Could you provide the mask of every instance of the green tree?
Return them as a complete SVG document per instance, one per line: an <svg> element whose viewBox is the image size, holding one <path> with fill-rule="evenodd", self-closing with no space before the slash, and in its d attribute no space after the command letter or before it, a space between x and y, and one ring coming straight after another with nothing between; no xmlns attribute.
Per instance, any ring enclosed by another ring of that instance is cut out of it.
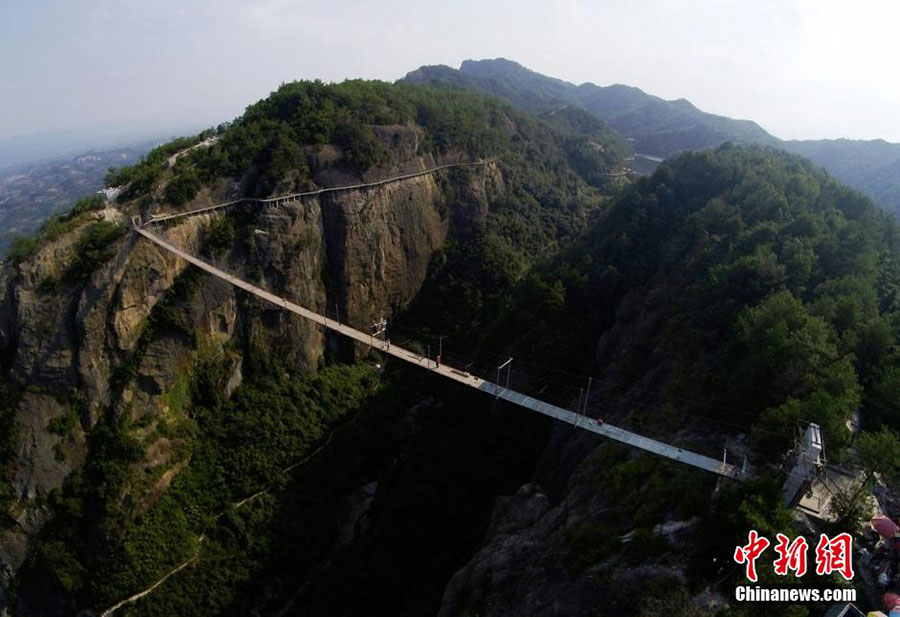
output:
<svg viewBox="0 0 900 617"><path fill-rule="evenodd" d="M878 431L861 433L858 440L857 448L862 465L863 476L856 488L836 495L833 508L838 517L836 525L842 529L855 531L872 516L865 496L871 492L876 474L881 476L882 480L891 485L895 485L900 479L900 435L887 427L882 427Z"/></svg>

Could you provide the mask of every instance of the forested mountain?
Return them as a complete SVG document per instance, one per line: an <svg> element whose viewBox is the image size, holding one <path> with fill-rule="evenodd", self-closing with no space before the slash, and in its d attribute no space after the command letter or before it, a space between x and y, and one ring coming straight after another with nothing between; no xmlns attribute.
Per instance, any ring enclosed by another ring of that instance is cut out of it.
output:
<svg viewBox="0 0 900 617"><path fill-rule="evenodd" d="M520 108L537 113L557 108L562 105L575 105L593 114L632 142L636 152L664 157L689 149L713 147L729 141L739 144L754 144L776 146L807 157L842 181L866 193L883 207L897 215L900 210L900 145L877 140L779 140L753 122L733 119L703 112L684 99L668 101L646 93L637 88L619 84L603 87L588 83L577 85L537 73L507 59L479 60L465 60L458 70L445 66L424 66L407 74L404 80L413 83L448 84L489 93L508 101Z"/></svg>
<svg viewBox="0 0 900 617"><path fill-rule="evenodd" d="M900 144L877 140L864 141L860 140L838 139L836 140L795 140L782 142L782 148L806 157L825 168L838 179L863 191L879 204L896 214L900 213Z"/></svg>
<svg viewBox="0 0 900 617"><path fill-rule="evenodd" d="M291 82L255 104L210 142L206 134L174 141L107 177L122 192L114 205L86 199L18 246L0 272L0 590L0 605L16 616L96 614L149 589L117 615L485 615L751 615L710 586L739 582L730 557L749 529L795 534L793 515L781 503L782 458L801 420L822 423L830 455L853 463L845 420L860 409L866 432L856 439L864 445L900 426L900 410L893 394L900 379L900 238L892 217L797 156L764 147L728 145L671 158L651 176L629 184L618 177L628 147L593 116L572 105L528 113L485 94L425 84ZM756 479L717 487L716 477L550 421L359 346L199 271L129 230L130 217L182 211L250 196L262 197L384 179L456 163L474 163L370 187L263 205L253 202L153 226L172 243L253 284L365 331L386 316L389 339L463 370L493 378L499 364L514 356L511 386L562 406L583 408L612 422L718 459L727 440L741 443ZM884 460L860 462L893 483L900 461L887 446ZM818 615L823 606L764 605L767 616Z"/></svg>
<svg viewBox="0 0 900 617"><path fill-rule="evenodd" d="M660 461L634 456L625 448L557 433L562 445L537 469L536 480L498 507L484 547L450 582L441 615L588 614L581 606L604 606L602 614L673 615L822 615L825 607L770 604L763 609L702 603L707 577L739 585L731 567L733 550L753 527L764 534L796 534L792 514L781 506L776 469L803 419L821 424L832 456L842 458L852 437L845 423L859 409L872 432L857 438L860 452L887 436L869 455L896 491L900 460L896 429L900 428L900 406L894 398L900 360L900 228L865 196L841 185L803 159L771 148L727 146L671 158L652 175L627 188L571 247L529 273L487 339L512 340L515 351L567 372L593 367L592 403L605 420L702 451L725 443L725 435L748 432L759 479L711 498L713 481ZM691 520L688 536L666 535L665 526ZM593 450L575 463L566 458L581 448ZM804 584L819 584L812 576Z"/></svg>
<svg viewBox="0 0 900 617"><path fill-rule="evenodd" d="M662 165L652 177L637 182L600 216L587 233L535 279L522 291L529 300L510 309L509 324L524 317L520 330L532 333L528 347L538 349L562 362L580 342L607 339L596 351L599 364L616 377L610 380L625 389L665 364L666 390L722 410L743 408L748 418L735 421L761 427L760 437L787 433L801 411L825 428L827 441L835 445L846 439L845 414L862 405L875 427L883 421L900 430L900 406L883 407L898 359L895 339L900 318L900 238L895 221L854 190L844 187L800 157L764 148L723 146L716 150L681 155ZM534 303L538 289L566 288L566 304L553 307ZM616 338L627 337L629 350L620 356ZM574 322L576 314L582 331L551 325ZM529 323L531 319L547 320L541 328Z"/></svg>
<svg viewBox="0 0 900 617"><path fill-rule="evenodd" d="M503 59L477 61L465 60L458 71L446 66L425 66L407 74L403 80L412 83L446 83L486 92L509 101L518 107L534 112L546 111L564 104L576 105L595 115L632 142L637 152L664 157L684 150L715 146L727 141L774 145L779 141L753 122L733 119L702 112L685 99L669 101L648 94L637 88L619 84L603 87L588 83L577 85L533 72L515 62Z"/></svg>

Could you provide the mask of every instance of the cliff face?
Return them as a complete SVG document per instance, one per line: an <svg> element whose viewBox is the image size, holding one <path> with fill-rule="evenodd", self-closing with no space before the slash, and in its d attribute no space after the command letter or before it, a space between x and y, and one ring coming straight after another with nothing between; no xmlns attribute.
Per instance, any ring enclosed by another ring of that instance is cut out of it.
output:
<svg viewBox="0 0 900 617"><path fill-rule="evenodd" d="M29 260L0 272L0 357L9 371L8 382L22 384L16 415L20 428L13 480L15 521L0 533L0 561L6 581L25 558L27 540L46 520L45 499L84 459L87 449L85 434L106 414L113 414L142 445L144 453L122 498L137 511L148 510L191 456L181 439L157 429L185 421L183 403L192 373L199 362L213 362L225 369L220 387L228 395L240 384L246 353L261 348L290 370L309 371L319 367L329 346L328 336L315 326L236 291L225 282L187 270L187 263L129 232L116 241L114 254L81 285L62 282L80 237L94 221L88 220L45 245ZM239 216L235 238L206 257L225 270L309 308L364 329L375 319L389 316L415 296L424 281L432 254L445 243L455 207L464 213L487 212L491 201L504 187L498 166L486 165L464 175L445 172L402 180L374 188L335 193L262 207L240 207L240 211L183 218L158 233L197 256L206 249L212 227ZM433 167L435 160L416 156L418 133L394 129L381 136L395 145L390 162L376 171L383 176ZM233 196L235 186L221 185L203 191L187 209ZM313 172L320 185L347 179L326 168Z"/></svg>
<svg viewBox="0 0 900 617"><path fill-rule="evenodd" d="M726 599L719 594L707 591L692 595L688 590L688 556L697 541L697 518L679 520L676 513L651 527L614 530L611 513L623 507L598 479L610 474L611 447L591 437L571 435L571 428L557 428L544 456L545 467L550 458L552 470L545 469L537 477L551 485L565 479L558 495L548 495L539 483L524 484L511 496L498 498L482 545L469 562L451 577L443 595L439 617L527 615L560 615L589 617L600 614L669 615L711 617L726 606Z"/></svg>
<svg viewBox="0 0 900 617"><path fill-rule="evenodd" d="M174 244L259 287L363 331L382 317L423 334L452 328L476 344L530 266L575 238L604 198L571 161L585 162L571 147L573 135L494 101L458 92L366 82L288 84L255 105L203 148L193 148L204 136L176 140L149 153L139 164L110 173L121 201L114 207L89 200L53 222L0 272L0 393L0 427L15 417L15 438L0 439L0 504L9 514L0 526L1 594L12 589L18 614L75 614L87 607L99 610L143 589L200 545L222 544L238 563L223 580L219 563L200 574L216 580L216 598L242 589L270 601L268 562L281 548L260 549L255 540L270 539L265 520L281 520L274 509L246 530L259 562L248 568L244 539L229 536L230 517L214 516L272 482L275 503L291 497L278 483L322 439L324 449L337 422L353 411L363 417L360 396L390 419L380 428L388 440L418 440L418 430L394 411L414 409L434 390L393 376L397 367L355 362L363 350L199 270L130 231L126 221L237 200L375 182L456 163L491 161L477 166L447 168L370 187L257 204L246 202L216 212L170 220L152 229ZM457 524L469 540L443 552L440 570L422 570L429 603L435 607L444 579L480 534L484 510L506 477L501 472L479 480L480 509L466 508ZM357 457L354 489L375 482L373 459L381 461L381 474L390 476L404 446L372 440ZM330 521L336 520L330 501L311 511L306 531L324 552ZM453 446L470 437L456 415L427 436L440 447L454 428ZM323 566L291 555L286 580L275 583L289 598L294 577ZM417 481L395 478L396 505L421 492ZM411 454L442 479L446 455L435 465L431 446ZM472 443L473 453L453 447L462 464L488 457L489 447ZM528 457L518 452L499 461L518 479ZM347 472L339 464L317 479L331 487ZM159 596L160 605L199 595L183 590ZM395 503L380 487L373 504ZM468 408L467 427L483 421ZM545 434L535 430L530 447L536 449ZM185 586L210 582L199 578L180 581ZM0 615L10 600L0 595Z"/></svg>

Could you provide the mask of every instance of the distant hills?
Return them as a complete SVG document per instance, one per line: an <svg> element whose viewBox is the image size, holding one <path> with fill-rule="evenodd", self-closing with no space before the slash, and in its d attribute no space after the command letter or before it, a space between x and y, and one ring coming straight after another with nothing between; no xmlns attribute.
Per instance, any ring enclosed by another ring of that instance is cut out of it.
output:
<svg viewBox="0 0 900 617"><path fill-rule="evenodd" d="M538 73L503 58L490 60L465 60L458 69L442 65L424 66L407 74L402 81L460 88L490 94L538 116L571 137L566 142L570 162L585 178L594 169L588 181L598 186L610 178L612 170L633 151L651 159L664 158L687 150L711 148L726 142L772 146L805 156L843 182L867 194L888 211L900 216L900 145L880 140L780 140L751 120L740 120L704 112L685 99L666 100L627 85L598 86L592 83L575 84ZM91 152L66 160L49 161L0 170L0 256L4 255L14 235L31 233L49 216L71 206L79 196L101 189L107 168L135 164L158 140ZM26 145L10 139L0 141L0 165L22 155ZM656 167L657 161L639 157L631 166L646 171ZM43 136L44 142L53 138L59 147L68 136L54 133Z"/></svg>
<svg viewBox="0 0 900 617"><path fill-rule="evenodd" d="M841 181L866 193L882 206L896 214L900 214L900 144L892 143L881 140L856 140L840 139L829 140L784 141L781 146L787 150L805 156L824 168Z"/></svg>
<svg viewBox="0 0 900 617"><path fill-rule="evenodd" d="M753 121L734 119L704 112L685 99L665 100L626 85L598 86L592 83L577 85L532 71L515 62L501 58L490 60L465 60L458 70L447 66L424 66L407 74L403 80L412 83L444 84L489 93L533 113L546 112L567 105L576 106L590 113L630 140L635 152L658 157L666 157L686 150L712 147L728 142L775 146L807 157L847 184L869 195L887 210L900 215L900 145L882 141L830 140L784 141L770 134Z"/></svg>
<svg viewBox="0 0 900 617"><path fill-rule="evenodd" d="M68 160L37 163L0 172L0 257L4 256L14 236L33 233L42 222L54 214L69 208L79 197L103 188L105 176L109 167L120 167L134 164L157 142L153 141L99 152L87 152Z"/></svg>
<svg viewBox="0 0 900 617"><path fill-rule="evenodd" d="M728 118L703 112L684 99L669 101L648 94L637 88L619 84L603 87L590 83L577 85L537 73L509 60L464 60L459 70L444 66L425 66L406 75L405 82L448 83L489 93L504 99L521 108L536 113L567 104L577 105L596 116L632 142L637 152L663 157L685 150L715 146L727 141L774 145L779 141L753 122Z"/></svg>

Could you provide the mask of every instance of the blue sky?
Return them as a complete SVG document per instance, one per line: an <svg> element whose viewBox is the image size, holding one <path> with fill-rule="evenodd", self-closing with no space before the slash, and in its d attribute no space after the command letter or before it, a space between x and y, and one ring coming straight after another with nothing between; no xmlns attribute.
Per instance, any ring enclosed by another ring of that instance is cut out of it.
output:
<svg viewBox="0 0 900 617"><path fill-rule="evenodd" d="M0 6L0 139L49 131L100 132L115 136L186 131L230 119L283 82L303 78L331 80L358 77L393 80L423 64L458 64L465 58L507 57L538 71L578 83L628 83L665 98L687 98L706 111L755 120L772 133L783 138L842 137L900 139L900 79L900 39L894 31L900 21L900 3L891 1L755 0L604 2L459 1L439 3L422 0L391 2L252 0L4 0Z"/></svg>

